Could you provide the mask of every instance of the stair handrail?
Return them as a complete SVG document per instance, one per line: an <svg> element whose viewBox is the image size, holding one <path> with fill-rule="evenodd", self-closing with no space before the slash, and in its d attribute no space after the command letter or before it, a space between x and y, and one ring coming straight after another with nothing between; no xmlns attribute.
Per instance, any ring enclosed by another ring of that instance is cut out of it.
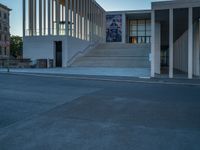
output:
<svg viewBox="0 0 200 150"><path fill-rule="evenodd" d="M91 49L96 47L99 43L98 41L93 41L95 42L91 42L87 47L80 51L79 51L75 54L73 54L75 55L71 57L67 62L67 66L69 66L74 62L76 57L84 55L87 51Z"/></svg>

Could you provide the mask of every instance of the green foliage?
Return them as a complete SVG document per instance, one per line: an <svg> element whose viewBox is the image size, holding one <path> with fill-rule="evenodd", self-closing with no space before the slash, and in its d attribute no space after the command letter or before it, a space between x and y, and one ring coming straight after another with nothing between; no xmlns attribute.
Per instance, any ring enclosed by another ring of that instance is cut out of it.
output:
<svg viewBox="0 0 200 150"><path fill-rule="evenodd" d="M10 53L13 57L18 58L16 57L21 57L22 56L23 42L22 37L18 36L11 36L11 40L10 43L11 41L10 46Z"/></svg>

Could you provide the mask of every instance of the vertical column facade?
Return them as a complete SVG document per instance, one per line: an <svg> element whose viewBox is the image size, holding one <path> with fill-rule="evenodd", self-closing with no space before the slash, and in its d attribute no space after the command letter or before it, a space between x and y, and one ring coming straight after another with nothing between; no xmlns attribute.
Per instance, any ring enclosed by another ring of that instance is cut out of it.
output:
<svg viewBox="0 0 200 150"><path fill-rule="evenodd" d="M173 34L174 36L173 32L174 32L173 28L174 24L173 22L174 22L173 20L174 16L173 18L174 12L173 14L173 9L170 9L169 12L169 78L173 78L173 53L174 47Z"/></svg>
<svg viewBox="0 0 200 150"><path fill-rule="evenodd" d="M194 8L190 7L188 13L188 78L191 79L192 79L193 75L193 9Z"/></svg>
<svg viewBox="0 0 200 150"><path fill-rule="evenodd" d="M151 38L152 36L151 41L151 77L155 77L155 10L153 10L151 14Z"/></svg>
<svg viewBox="0 0 200 150"><path fill-rule="evenodd" d="M68 0L65 0L65 35L69 36L67 35L69 35L69 26L68 28L69 22L69 5Z"/></svg>
<svg viewBox="0 0 200 150"><path fill-rule="evenodd" d="M26 32L25 34L26 30L26 0L23 0L23 37L27 36L26 35Z"/></svg>
<svg viewBox="0 0 200 150"><path fill-rule="evenodd" d="M51 0L48 0L48 35L52 34L51 33Z"/></svg>

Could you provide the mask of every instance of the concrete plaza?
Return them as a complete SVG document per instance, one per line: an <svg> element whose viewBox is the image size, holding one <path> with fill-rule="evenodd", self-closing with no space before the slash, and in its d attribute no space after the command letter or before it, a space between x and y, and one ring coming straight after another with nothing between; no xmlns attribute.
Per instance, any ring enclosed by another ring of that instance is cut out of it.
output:
<svg viewBox="0 0 200 150"><path fill-rule="evenodd" d="M0 150L96 150L195 150L200 150L200 86L197 84L180 84L164 84L165 82L154 83L136 82L121 82L93 80L77 78L67 78L67 76L60 77L35 75L5 74L0 74Z"/></svg>

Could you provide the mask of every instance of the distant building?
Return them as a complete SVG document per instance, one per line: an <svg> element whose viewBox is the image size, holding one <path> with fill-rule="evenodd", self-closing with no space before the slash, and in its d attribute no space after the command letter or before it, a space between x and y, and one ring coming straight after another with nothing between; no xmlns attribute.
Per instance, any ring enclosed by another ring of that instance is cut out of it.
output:
<svg viewBox="0 0 200 150"><path fill-rule="evenodd" d="M4 58L9 56L10 52L10 25L9 18L11 9L10 9L6 6L0 3L0 58Z"/></svg>

